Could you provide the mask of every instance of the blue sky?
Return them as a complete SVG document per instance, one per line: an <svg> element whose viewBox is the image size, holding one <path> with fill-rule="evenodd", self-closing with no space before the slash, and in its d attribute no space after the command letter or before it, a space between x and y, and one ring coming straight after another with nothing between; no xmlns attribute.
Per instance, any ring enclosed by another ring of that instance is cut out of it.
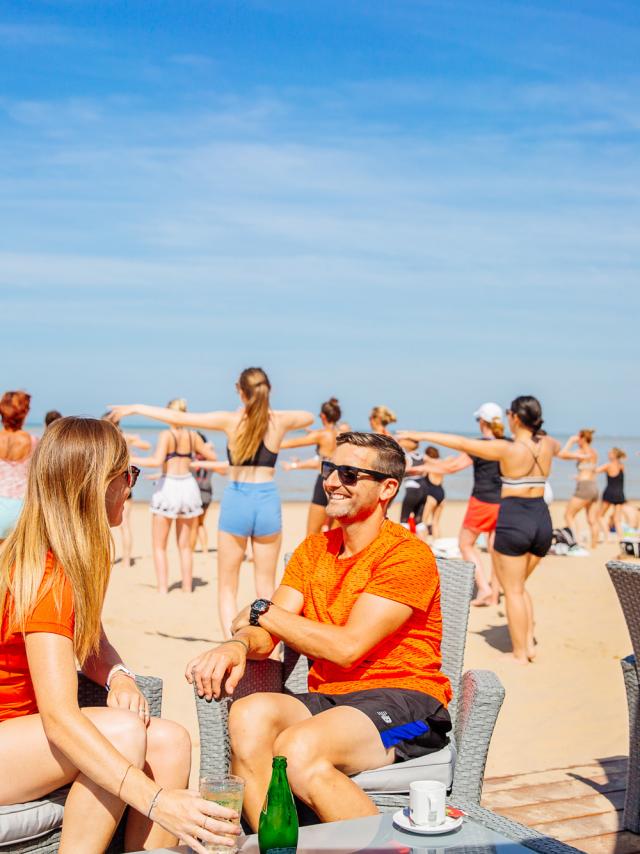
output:
<svg viewBox="0 0 640 854"><path fill-rule="evenodd" d="M48 408L98 414L108 402L155 402L184 395L194 410L235 407L233 382L244 365L261 364L271 375L276 406L313 408L335 393L353 424L361 426L371 405L384 402L398 411L401 427L472 429L472 410L486 398L506 404L519 392L540 396L550 430L571 431L586 424L610 433L637 434L640 404L636 339L640 304L640 4L634 2L300 2L108 2L6 3L0 11L0 289L2 304L2 386L31 390L36 419Z"/></svg>

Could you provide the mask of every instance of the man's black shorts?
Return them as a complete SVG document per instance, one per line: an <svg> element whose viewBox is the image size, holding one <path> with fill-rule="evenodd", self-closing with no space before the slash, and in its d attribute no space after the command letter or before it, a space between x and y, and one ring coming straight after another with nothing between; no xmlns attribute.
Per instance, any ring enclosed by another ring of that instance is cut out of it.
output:
<svg viewBox="0 0 640 854"><path fill-rule="evenodd" d="M396 688L379 688L340 694L326 694L314 692L293 695L298 699L315 715L337 706L349 706L360 710L372 721L377 728L385 748L395 747L395 762L416 758L443 748L449 741L447 733L451 730L451 721L448 712L439 701L427 694L412 690Z"/></svg>

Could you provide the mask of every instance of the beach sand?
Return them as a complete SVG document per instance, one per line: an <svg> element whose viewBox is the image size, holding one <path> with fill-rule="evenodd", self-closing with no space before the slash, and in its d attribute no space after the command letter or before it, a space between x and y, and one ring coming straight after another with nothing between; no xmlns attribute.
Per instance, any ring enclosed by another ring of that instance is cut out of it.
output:
<svg viewBox="0 0 640 854"><path fill-rule="evenodd" d="M495 670L506 688L506 697L491 744L486 772L490 776L565 767L597 759L627 754L627 711L619 660L632 651L623 617L604 564L617 554L615 543L601 544L588 558L545 557L528 584L534 601L539 648L536 663L524 668L507 660L501 651L511 649L503 607L472 608L464 667ZM114 568L104 611L105 630L127 664L139 673L160 676L164 680L163 715L181 722L190 732L194 747L192 782L197 781L199 742L192 688L184 680L185 663L221 638L216 607L216 553L196 553L194 561L195 593L187 595L179 590L179 566L174 541L170 545L171 591L163 598L156 592L151 547L149 511L146 504L134 504L132 511L135 566L126 572L118 561ZM290 551L304 538L307 504L290 503L283 506L284 529L283 552ZM464 502L446 502L441 527L444 536L456 536L464 511ZM254 598L251 562L242 565L239 601L242 606ZM207 519L211 550L215 547L218 503L212 504ZM555 503L552 510L555 526L562 523L563 502ZM394 505L390 516L397 519L399 505ZM117 554L121 542L115 531Z"/></svg>

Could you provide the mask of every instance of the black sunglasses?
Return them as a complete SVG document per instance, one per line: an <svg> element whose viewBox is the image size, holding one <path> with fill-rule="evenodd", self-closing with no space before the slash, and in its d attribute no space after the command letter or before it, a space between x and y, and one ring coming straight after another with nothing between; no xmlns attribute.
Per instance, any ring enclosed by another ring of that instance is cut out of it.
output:
<svg viewBox="0 0 640 854"><path fill-rule="evenodd" d="M327 480L334 470L337 474L341 484L345 486L353 486L357 483L359 474L365 475L375 480L380 481L387 479L391 476L381 472L348 465L337 465L329 461L323 461L321 465L321 476L323 480Z"/></svg>
<svg viewBox="0 0 640 854"><path fill-rule="evenodd" d="M132 465L123 473L127 481L128 489L133 489L137 481L141 471L138 467Z"/></svg>

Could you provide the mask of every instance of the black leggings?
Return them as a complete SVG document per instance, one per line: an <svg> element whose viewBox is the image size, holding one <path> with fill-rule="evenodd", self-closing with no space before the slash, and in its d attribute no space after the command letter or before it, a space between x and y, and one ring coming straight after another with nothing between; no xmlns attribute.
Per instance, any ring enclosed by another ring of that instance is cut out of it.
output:
<svg viewBox="0 0 640 854"><path fill-rule="evenodd" d="M501 499L494 544L495 552L509 556L521 556L528 553L541 557L546 555L552 543L552 524L548 506L542 497L534 498L506 497Z"/></svg>

